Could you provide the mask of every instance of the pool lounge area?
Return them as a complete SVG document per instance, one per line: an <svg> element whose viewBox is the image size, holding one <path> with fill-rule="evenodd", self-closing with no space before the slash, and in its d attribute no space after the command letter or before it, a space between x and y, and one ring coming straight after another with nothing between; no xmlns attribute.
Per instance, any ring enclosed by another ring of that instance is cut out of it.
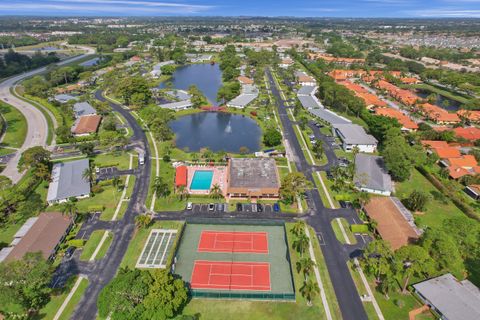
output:
<svg viewBox="0 0 480 320"><path fill-rule="evenodd" d="M187 168L187 188L190 194L195 195L208 195L213 185L218 184L220 187L224 196L226 193L226 167L224 166L190 165Z"/></svg>

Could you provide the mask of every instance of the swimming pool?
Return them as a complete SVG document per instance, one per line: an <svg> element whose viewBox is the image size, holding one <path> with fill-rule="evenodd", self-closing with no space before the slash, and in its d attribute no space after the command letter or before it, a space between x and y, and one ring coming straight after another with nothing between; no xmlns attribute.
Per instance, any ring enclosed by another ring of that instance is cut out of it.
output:
<svg viewBox="0 0 480 320"><path fill-rule="evenodd" d="M199 171L195 171L190 187L191 190L210 190L210 188L213 176L213 171L205 170L197 170Z"/></svg>

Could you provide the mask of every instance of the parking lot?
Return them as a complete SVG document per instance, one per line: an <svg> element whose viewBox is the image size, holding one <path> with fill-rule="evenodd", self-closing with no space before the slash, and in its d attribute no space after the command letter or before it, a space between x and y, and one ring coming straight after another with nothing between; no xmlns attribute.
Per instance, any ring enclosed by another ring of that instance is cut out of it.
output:
<svg viewBox="0 0 480 320"><path fill-rule="evenodd" d="M216 212L220 213L229 212L245 212L249 213L256 212L264 212L269 213L276 212L280 212L279 206L277 204L277 208L274 208L274 204L264 204L236 203L234 210L229 209L229 205L225 203L213 203L211 204L191 204L191 209L188 204L186 210L190 210L194 213L204 213L211 212L209 213Z"/></svg>

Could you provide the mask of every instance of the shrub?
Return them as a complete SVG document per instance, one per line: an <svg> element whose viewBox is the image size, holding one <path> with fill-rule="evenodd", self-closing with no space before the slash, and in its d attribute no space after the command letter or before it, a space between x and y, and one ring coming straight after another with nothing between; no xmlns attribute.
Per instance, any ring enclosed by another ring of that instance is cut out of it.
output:
<svg viewBox="0 0 480 320"><path fill-rule="evenodd" d="M79 248L84 246L85 242L85 240L83 239L72 239L67 242L68 245L71 246Z"/></svg>
<svg viewBox="0 0 480 320"><path fill-rule="evenodd" d="M91 192L95 194L96 193L101 193L103 190L102 186L97 184L97 185L92 186L91 191Z"/></svg>
<svg viewBox="0 0 480 320"><path fill-rule="evenodd" d="M352 232L355 233L360 233L365 234L363 233L368 233L369 229L367 224L352 224L350 227Z"/></svg>

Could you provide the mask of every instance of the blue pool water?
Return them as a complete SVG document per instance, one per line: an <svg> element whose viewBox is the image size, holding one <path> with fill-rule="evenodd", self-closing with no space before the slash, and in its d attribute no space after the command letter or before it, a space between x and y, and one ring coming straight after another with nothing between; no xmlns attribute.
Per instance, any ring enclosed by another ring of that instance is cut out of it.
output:
<svg viewBox="0 0 480 320"><path fill-rule="evenodd" d="M210 188L213 176L213 171L195 171L190 187L191 190L209 190Z"/></svg>

